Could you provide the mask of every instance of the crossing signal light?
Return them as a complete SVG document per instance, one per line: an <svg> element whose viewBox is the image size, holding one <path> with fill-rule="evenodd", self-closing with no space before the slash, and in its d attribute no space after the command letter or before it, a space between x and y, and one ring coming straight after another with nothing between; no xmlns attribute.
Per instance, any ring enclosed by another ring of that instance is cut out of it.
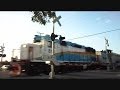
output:
<svg viewBox="0 0 120 90"><path fill-rule="evenodd" d="M54 41L56 37L57 37L59 36L53 33L51 35L51 40Z"/></svg>
<svg viewBox="0 0 120 90"><path fill-rule="evenodd" d="M65 39L65 37L62 37L60 34L59 40L61 41Z"/></svg>
<svg viewBox="0 0 120 90"><path fill-rule="evenodd" d="M63 38L60 34L59 41L60 39L60 44L62 44L64 39L66 38L64 36Z"/></svg>
<svg viewBox="0 0 120 90"><path fill-rule="evenodd" d="M6 54L0 54L0 57L6 57Z"/></svg>

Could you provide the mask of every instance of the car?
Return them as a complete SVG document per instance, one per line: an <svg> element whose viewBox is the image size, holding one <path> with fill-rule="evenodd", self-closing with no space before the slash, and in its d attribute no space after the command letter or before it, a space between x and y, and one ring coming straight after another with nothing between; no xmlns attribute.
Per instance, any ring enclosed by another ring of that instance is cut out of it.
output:
<svg viewBox="0 0 120 90"><path fill-rule="evenodd" d="M10 65L4 65L0 68L3 70L8 70L8 69Z"/></svg>

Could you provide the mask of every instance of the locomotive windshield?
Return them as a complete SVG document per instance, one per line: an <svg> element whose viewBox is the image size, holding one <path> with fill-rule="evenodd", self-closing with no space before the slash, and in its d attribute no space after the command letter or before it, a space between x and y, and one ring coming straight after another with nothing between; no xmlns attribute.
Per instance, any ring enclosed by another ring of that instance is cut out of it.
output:
<svg viewBox="0 0 120 90"><path fill-rule="evenodd" d="M41 42L41 36L37 35L35 35L34 39L34 43L39 42Z"/></svg>

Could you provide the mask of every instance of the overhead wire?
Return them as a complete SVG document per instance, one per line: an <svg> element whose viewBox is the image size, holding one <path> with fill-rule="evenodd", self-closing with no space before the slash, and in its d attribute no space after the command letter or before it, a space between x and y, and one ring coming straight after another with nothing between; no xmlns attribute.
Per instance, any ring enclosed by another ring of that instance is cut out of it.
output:
<svg viewBox="0 0 120 90"><path fill-rule="evenodd" d="M111 30L107 31L94 34L82 36L83 37L77 37L72 39L68 39L68 40L72 40L82 38L93 36L101 34L110 32L115 31L116 31L120 30L120 29L114 29L116 30Z"/></svg>

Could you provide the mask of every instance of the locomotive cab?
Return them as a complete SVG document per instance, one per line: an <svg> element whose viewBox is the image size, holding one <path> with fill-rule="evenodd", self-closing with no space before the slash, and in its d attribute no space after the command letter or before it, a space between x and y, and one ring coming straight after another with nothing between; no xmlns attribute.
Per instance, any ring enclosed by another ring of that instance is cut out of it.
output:
<svg viewBox="0 0 120 90"><path fill-rule="evenodd" d="M22 46L21 44L20 55L20 60L30 60L31 61L37 59L35 60L40 59L41 59L42 55L42 45L36 44L23 44Z"/></svg>

